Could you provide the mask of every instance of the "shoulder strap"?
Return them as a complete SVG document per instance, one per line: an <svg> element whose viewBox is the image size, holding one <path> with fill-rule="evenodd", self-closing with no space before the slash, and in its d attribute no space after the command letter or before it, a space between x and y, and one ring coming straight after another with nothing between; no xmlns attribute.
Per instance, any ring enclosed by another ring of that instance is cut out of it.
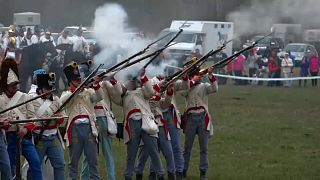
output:
<svg viewBox="0 0 320 180"><path fill-rule="evenodd" d="M16 93L10 100L6 106L5 109L9 108L17 104L18 102L21 98L23 94L22 93L18 91L17 93L16 91Z"/></svg>
<svg viewBox="0 0 320 180"><path fill-rule="evenodd" d="M37 117L41 117L46 111L50 114L51 114L53 113L50 108L49 108L52 103L53 102L49 100L45 100L41 105L37 111L36 113Z"/></svg>

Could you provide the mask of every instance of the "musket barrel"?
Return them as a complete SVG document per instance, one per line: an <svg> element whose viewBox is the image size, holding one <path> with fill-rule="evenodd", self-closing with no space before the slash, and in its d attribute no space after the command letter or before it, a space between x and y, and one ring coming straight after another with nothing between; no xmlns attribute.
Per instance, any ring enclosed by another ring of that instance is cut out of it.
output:
<svg viewBox="0 0 320 180"><path fill-rule="evenodd" d="M26 101L13 106L8 108L1 111L0 110L0 114L2 114L6 112L21 106L28 103L33 101L37 99L52 93L56 91L56 89L54 89L52 90L47 92L35 97L30 99Z"/></svg>
<svg viewBox="0 0 320 180"><path fill-rule="evenodd" d="M23 123L38 122L45 121L54 120L58 120L62 118L66 119L69 117L67 116L63 116L61 117L52 117L40 118L36 118L24 119L10 122L10 124L18 124Z"/></svg>

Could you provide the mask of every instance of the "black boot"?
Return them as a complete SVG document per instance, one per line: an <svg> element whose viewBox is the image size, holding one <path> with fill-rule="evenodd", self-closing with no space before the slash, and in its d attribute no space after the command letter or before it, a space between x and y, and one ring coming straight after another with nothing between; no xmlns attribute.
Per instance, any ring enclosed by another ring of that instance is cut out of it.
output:
<svg viewBox="0 0 320 180"><path fill-rule="evenodd" d="M185 179L187 178L187 170L185 169L184 168L182 176L184 180Z"/></svg>
<svg viewBox="0 0 320 180"><path fill-rule="evenodd" d="M176 180L182 180L183 178L183 173L181 172L176 172Z"/></svg>
<svg viewBox="0 0 320 180"><path fill-rule="evenodd" d="M128 180L132 180L132 178L130 177L126 177L123 179Z"/></svg>
<svg viewBox="0 0 320 180"><path fill-rule="evenodd" d="M206 171L201 171L200 174L200 180L208 180L208 177L206 175Z"/></svg>
<svg viewBox="0 0 320 180"><path fill-rule="evenodd" d="M166 179L162 176L158 176L158 180L164 180Z"/></svg>
<svg viewBox="0 0 320 180"><path fill-rule="evenodd" d="M150 172L149 176L149 180L157 180L157 176L155 172Z"/></svg>
<svg viewBox="0 0 320 180"><path fill-rule="evenodd" d="M168 172L168 180L176 180L175 175L176 174Z"/></svg>
<svg viewBox="0 0 320 180"><path fill-rule="evenodd" d="M136 180L142 180L143 176L142 174L136 174Z"/></svg>

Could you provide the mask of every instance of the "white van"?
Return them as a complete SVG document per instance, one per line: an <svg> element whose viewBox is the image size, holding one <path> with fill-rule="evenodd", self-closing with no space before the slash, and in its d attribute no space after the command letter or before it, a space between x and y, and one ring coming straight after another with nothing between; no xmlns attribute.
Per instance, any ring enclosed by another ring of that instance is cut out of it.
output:
<svg viewBox="0 0 320 180"><path fill-rule="evenodd" d="M199 49L201 55L205 54L211 50L217 48L223 44L227 41L233 39L234 26L232 22L227 22L205 21L178 21L174 20L176 21L172 21L170 28L165 29L160 33L159 37L160 37L168 33L173 33L167 40L171 39L179 30L180 28L184 30L174 42L175 44L169 47L168 48L168 52L172 58L177 59L188 56L195 52L196 49ZM230 42L224 51L229 57L232 53L232 42Z"/></svg>

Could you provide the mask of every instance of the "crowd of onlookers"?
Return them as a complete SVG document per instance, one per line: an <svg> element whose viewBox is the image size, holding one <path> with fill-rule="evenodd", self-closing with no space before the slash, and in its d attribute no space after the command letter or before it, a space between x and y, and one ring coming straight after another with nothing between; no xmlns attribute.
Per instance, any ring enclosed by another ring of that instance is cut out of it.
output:
<svg viewBox="0 0 320 180"><path fill-rule="evenodd" d="M288 52L283 53L279 53L278 49L273 49L270 54L266 59L262 58L257 52L257 49L253 49L249 51L247 55L242 54L237 57L223 69L226 73L230 75L247 77L268 78L281 78L302 77L306 77L310 76L313 77L318 76L320 63L319 57L315 55L311 55L310 57L306 57L300 62L295 61L295 57ZM292 80L284 80L282 81L268 81L267 84L269 86L277 86L292 87ZM235 85L243 85L248 84L261 85L264 83L261 81L251 81L235 79L234 81ZM299 80L299 86L307 86L307 80ZM317 86L317 79L312 79L310 84L314 87ZM296 69L300 69L298 73Z"/></svg>

